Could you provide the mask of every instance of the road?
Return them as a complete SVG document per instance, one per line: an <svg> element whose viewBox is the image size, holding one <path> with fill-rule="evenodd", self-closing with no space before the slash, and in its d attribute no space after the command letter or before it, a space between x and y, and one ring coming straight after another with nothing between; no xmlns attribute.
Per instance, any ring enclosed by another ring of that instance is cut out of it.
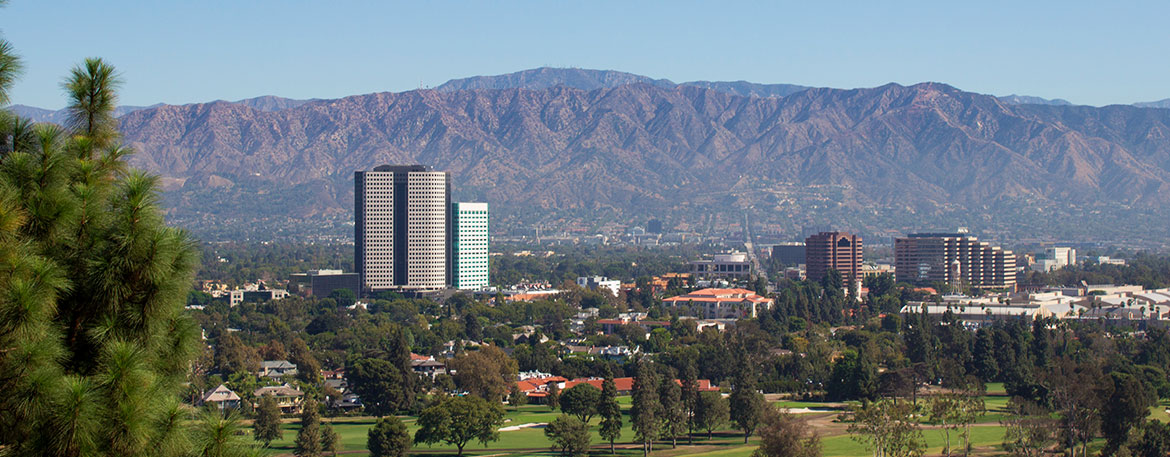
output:
<svg viewBox="0 0 1170 457"><path fill-rule="evenodd" d="M764 270L754 247L754 236L751 231L748 214L745 210L743 224L744 232L744 239L745 249L753 267L753 271L757 274L765 274L765 270Z"/></svg>

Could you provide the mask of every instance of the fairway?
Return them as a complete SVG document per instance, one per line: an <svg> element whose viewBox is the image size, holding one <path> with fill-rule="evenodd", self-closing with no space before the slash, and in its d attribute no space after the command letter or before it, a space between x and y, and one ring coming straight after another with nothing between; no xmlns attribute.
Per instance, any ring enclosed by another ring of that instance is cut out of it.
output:
<svg viewBox="0 0 1170 457"><path fill-rule="evenodd" d="M831 411L826 413L814 413L807 415L817 419L812 422L822 437L822 452L825 457L867 456L872 454L865 446L844 433L845 424L835 422L836 412L844 408L841 403L798 401L778 401L774 405L794 410L802 408ZM694 445L687 446L685 437L679 439L678 448L672 449L669 442L656 442L654 454L658 456L747 457L756 449L757 439L753 436L747 445L743 445L742 434L729 429L717 432L710 441L702 434L696 435ZM468 443L463 452L469 455L552 455L543 427L535 426L500 432L500 439L485 446L478 442ZM1008 397L1001 395L984 396L987 411L972 428L972 444L974 453L986 455L1000 453L1004 430L998 423L1004 416ZM365 451L367 430L375 424L375 419L367 417L323 418L323 423L331 423L341 438L341 448L337 450L352 455L362 455ZM507 407L504 427L547 423L560 415L543 405L525 405L518 412ZM617 454L629 457L641 455L640 447L630 443L634 435L628 415L629 396L618 398L624 412L622 437L617 442ZM274 442L264 451L266 455L291 454L298 427L295 419L285 419L283 439ZM944 432L927 424L923 434L928 447L927 454L941 454L944 444ZM412 448L411 453L455 455L454 446L440 445L429 446L420 445ZM601 440L596 430L600 418L594 417L591 422L594 447L593 455L609 455L608 443ZM412 416L403 418L412 436L417 429ZM956 449L960 446L958 431L951 431L951 446ZM1153 409L1160 411L1165 408L1164 404Z"/></svg>

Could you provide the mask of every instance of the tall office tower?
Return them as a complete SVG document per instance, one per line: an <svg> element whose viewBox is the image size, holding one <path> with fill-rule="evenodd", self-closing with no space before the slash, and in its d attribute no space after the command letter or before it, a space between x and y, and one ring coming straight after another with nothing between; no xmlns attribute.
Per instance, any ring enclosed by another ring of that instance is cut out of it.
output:
<svg viewBox="0 0 1170 457"><path fill-rule="evenodd" d="M452 284L456 289L467 290L477 290L489 286L489 211L487 203L471 203L461 202L452 204L453 223L452 228Z"/></svg>
<svg viewBox="0 0 1170 457"><path fill-rule="evenodd" d="M434 171L422 165L395 166L383 165L371 171L355 171L355 266L364 292L395 289L424 290L441 289L450 284L448 276L449 252L448 237L451 185L449 173Z"/></svg>
<svg viewBox="0 0 1170 457"><path fill-rule="evenodd" d="M806 239L805 248L806 257L805 264L807 279L814 281L820 281L827 273L829 269L837 270L841 275L844 286L856 296L861 284L861 269L863 258L863 248L862 237L846 232L837 232L821 232Z"/></svg>
<svg viewBox="0 0 1170 457"><path fill-rule="evenodd" d="M1014 290L1016 285L1016 258L1012 251L1003 249L963 233L918 233L895 239L895 275L897 281L921 285L930 285L936 282L941 282L949 285L979 289L1003 289Z"/></svg>

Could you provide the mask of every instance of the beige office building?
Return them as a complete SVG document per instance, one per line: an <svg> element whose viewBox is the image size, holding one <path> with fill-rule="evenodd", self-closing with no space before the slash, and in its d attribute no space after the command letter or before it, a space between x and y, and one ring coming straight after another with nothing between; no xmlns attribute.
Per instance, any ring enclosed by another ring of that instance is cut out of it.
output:
<svg viewBox="0 0 1170 457"><path fill-rule="evenodd" d="M897 281L921 285L929 285L939 282L962 288L1016 290L1016 257L1013 253L963 233L919 233L895 240L895 275Z"/></svg>
<svg viewBox="0 0 1170 457"><path fill-rule="evenodd" d="M355 171L355 263L363 292L400 289L425 290L443 289L450 284L448 264L451 260L448 239L449 234L451 181L448 173L435 171L420 165L397 166L383 165L371 171Z"/></svg>

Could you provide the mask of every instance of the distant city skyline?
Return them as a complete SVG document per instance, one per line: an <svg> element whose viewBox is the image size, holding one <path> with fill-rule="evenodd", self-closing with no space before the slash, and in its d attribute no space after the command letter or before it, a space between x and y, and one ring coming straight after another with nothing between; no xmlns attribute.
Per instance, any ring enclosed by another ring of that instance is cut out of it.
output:
<svg viewBox="0 0 1170 457"><path fill-rule="evenodd" d="M12 91L13 102L55 110L65 104L59 83L70 67L90 56L100 56L116 66L125 78L119 104L190 103L271 95L292 98L335 98L357 94L433 87L453 78L507 73L544 66L616 70L679 82L697 80L738 80L846 88L938 81L969 91L998 95L1020 94L1091 105L1126 104L1170 98L1169 34L1163 32L1164 17L1170 17L1170 3L1022 2L848 2L789 5L742 2L508 2L346 2L344 6L323 2L261 0L233 3L169 2L162 6L119 0L105 2L12 0L0 12L0 31L22 57L27 70Z"/></svg>

